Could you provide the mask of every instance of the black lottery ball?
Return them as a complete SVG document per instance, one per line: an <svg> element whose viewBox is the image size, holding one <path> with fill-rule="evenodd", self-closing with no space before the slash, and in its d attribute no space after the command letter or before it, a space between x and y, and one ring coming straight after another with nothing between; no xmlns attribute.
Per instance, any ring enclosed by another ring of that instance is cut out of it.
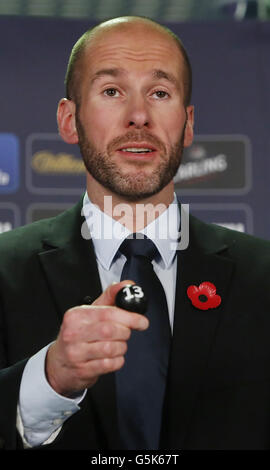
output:
<svg viewBox="0 0 270 470"><path fill-rule="evenodd" d="M147 307L147 299L141 287L136 285L129 284L124 287L117 293L115 301L116 305L121 308L126 310L131 311L142 314L145 314Z"/></svg>

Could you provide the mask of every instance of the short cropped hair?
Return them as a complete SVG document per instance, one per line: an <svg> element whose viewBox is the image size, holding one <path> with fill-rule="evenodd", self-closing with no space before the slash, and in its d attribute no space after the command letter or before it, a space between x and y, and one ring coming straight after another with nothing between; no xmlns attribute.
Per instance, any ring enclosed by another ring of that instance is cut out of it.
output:
<svg viewBox="0 0 270 470"><path fill-rule="evenodd" d="M99 28L107 23L109 24L111 20L107 20L100 23L94 27L86 31L75 44L72 49L68 64L65 78L66 98L75 102L79 107L81 98L80 95L80 86L79 88L81 64L84 51L92 37L94 37ZM135 21L150 22L150 23L166 33L174 40L180 52L183 59L184 69L183 79L184 85L184 105L187 106L191 103L192 85L192 70L189 58L185 48L183 44L177 35L165 26L160 24L149 18L141 16L128 16L120 18L129 20L130 19Z"/></svg>

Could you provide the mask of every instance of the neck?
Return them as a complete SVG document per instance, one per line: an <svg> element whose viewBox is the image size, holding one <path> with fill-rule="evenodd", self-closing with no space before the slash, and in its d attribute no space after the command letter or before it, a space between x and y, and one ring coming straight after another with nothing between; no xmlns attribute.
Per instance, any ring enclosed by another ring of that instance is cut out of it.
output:
<svg viewBox="0 0 270 470"><path fill-rule="evenodd" d="M172 202L174 197L174 187L172 181L158 193L150 197L139 200L135 202L126 200L125 198L109 191L88 175L87 176L87 192L91 202L98 206L106 214L119 222L133 233L141 230L158 217L165 211Z"/></svg>

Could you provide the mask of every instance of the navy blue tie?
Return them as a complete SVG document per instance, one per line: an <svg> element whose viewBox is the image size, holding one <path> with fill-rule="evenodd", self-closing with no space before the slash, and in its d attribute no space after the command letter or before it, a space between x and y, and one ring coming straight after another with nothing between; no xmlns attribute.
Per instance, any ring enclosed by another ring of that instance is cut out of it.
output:
<svg viewBox="0 0 270 470"><path fill-rule="evenodd" d="M149 239L139 234L133 234L124 241L119 250L127 259L121 275L121 280L130 279L143 288L148 300L148 308L146 314L150 322L149 328L145 331L133 331L128 342L128 347L123 368L116 373L116 378L118 409L119 430L126 449L158 449L161 426L171 339L171 334L166 297L162 285L153 269L152 261L159 253L154 243Z"/></svg>

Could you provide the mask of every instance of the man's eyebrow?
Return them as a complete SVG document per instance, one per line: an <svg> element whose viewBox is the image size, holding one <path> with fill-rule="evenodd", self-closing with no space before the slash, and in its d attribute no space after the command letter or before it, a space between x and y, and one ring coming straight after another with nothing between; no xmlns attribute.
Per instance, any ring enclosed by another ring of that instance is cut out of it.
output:
<svg viewBox="0 0 270 470"><path fill-rule="evenodd" d="M118 77L126 74L125 70L121 68L105 68L97 71L94 75L91 80L91 85L98 79L104 76ZM178 88L179 88L179 82L174 75L169 72L165 71L161 69L154 69L151 74L153 79L164 79L170 82Z"/></svg>
<svg viewBox="0 0 270 470"><path fill-rule="evenodd" d="M174 75L170 73L160 69L154 69L152 73L153 78L156 79L163 79L167 80L172 83L178 88L179 88L179 82Z"/></svg>
<svg viewBox="0 0 270 470"><path fill-rule="evenodd" d="M123 69L119 68L104 68L106 69L101 69L97 71L94 75L91 80L91 85L99 78L104 76L108 76L117 77L124 74L125 73Z"/></svg>

